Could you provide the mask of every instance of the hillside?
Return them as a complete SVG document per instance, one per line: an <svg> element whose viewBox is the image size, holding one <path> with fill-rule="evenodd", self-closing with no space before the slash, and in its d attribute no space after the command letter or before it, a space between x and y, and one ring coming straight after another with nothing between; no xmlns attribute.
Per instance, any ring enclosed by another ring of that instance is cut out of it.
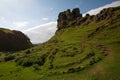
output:
<svg viewBox="0 0 120 80"><path fill-rule="evenodd" d="M120 80L120 75L119 77L120 71L120 53L120 7L114 7L116 8L111 8L103 9L99 14L90 16L88 13L84 18L81 13L80 15L80 10L77 8L73 9L72 11L68 10L60 13L58 17L58 30L57 30L55 35L48 41L40 45L33 47L29 49L13 53L14 54L4 54L2 51L0 54L0 80Z"/></svg>
<svg viewBox="0 0 120 80"><path fill-rule="evenodd" d="M32 47L32 44L27 36L22 33L23 32L13 30L13 31L8 29L2 28L0 28L0 51L14 51L26 49Z"/></svg>

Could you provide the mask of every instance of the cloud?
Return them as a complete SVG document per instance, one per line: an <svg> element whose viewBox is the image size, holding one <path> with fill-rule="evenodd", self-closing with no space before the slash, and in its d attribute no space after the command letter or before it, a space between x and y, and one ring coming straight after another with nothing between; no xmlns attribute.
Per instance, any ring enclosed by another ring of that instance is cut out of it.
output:
<svg viewBox="0 0 120 80"><path fill-rule="evenodd" d="M91 15L95 15L99 13L102 9L110 7L115 7L120 6L120 0L118 1L116 1L106 5L95 9L93 9L89 11L82 15L84 16L88 13Z"/></svg>
<svg viewBox="0 0 120 80"><path fill-rule="evenodd" d="M51 22L41 25L36 26L25 31L23 31L31 40L32 43L42 43L50 39L55 33L57 29L57 22ZM104 6L94 9L91 10L87 12L88 13L91 15L94 15L98 13L104 8L113 7L120 6L120 1L116 1L114 2L110 3L112 4L108 4ZM45 21L49 19L47 18L42 18L42 20L44 20ZM82 15L86 15L85 14L87 13L84 14Z"/></svg>
<svg viewBox="0 0 120 80"><path fill-rule="evenodd" d="M54 35L56 30L57 30L57 22L51 22L41 25L36 26L25 31L23 31L31 40L31 42L35 44L38 43L42 43L48 40Z"/></svg>
<svg viewBox="0 0 120 80"><path fill-rule="evenodd" d="M5 23L7 23L6 19L4 18L6 17L1 17L0 20L0 22Z"/></svg>
<svg viewBox="0 0 120 80"><path fill-rule="evenodd" d="M42 18L43 21L48 21L50 19L46 18Z"/></svg>
<svg viewBox="0 0 120 80"><path fill-rule="evenodd" d="M18 22L13 22L13 26L16 27L23 27L28 25L28 22L26 21L22 21Z"/></svg>

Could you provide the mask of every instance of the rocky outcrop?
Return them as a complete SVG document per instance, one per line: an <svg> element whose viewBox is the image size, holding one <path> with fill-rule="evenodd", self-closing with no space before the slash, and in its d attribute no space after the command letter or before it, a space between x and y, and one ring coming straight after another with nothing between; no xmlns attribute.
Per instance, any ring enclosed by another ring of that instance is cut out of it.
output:
<svg viewBox="0 0 120 80"><path fill-rule="evenodd" d="M79 8L76 8L71 11L73 12L69 11L71 10L69 9L65 11L60 13L58 17L58 18L57 22L58 20L58 24L57 27L58 25L58 30L60 30L60 29L68 27L72 25L72 23L73 25L75 21L78 17L81 18L82 18L82 14L80 14L80 12Z"/></svg>
<svg viewBox="0 0 120 80"><path fill-rule="evenodd" d="M65 11L60 13L58 17L58 21L57 19L58 25L57 26L58 30L62 30L60 29L66 28L73 25L75 26L80 25L85 25L89 24L89 23L94 21L95 22L99 22L99 21L107 19L112 18L114 9L117 9L115 8L108 8L104 9L99 13L96 15L92 15L86 14L86 16L82 17L82 13L81 15L80 12L79 8L76 8L71 11L69 10L71 9L69 9Z"/></svg>
<svg viewBox="0 0 120 80"><path fill-rule="evenodd" d="M13 31L6 29L0 28L0 51L14 51L26 49L31 47L32 45L32 43L31 43L29 38L21 32L19 31L17 31L13 30Z"/></svg>
<svg viewBox="0 0 120 80"><path fill-rule="evenodd" d="M108 8L104 9L99 13L95 16L95 21L98 22L102 20L111 18L113 14L114 8Z"/></svg>
<svg viewBox="0 0 120 80"><path fill-rule="evenodd" d="M76 25L81 25L81 24L85 25L90 23L90 22L94 20L94 16L95 15L91 16L88 14L85 15L87 16L80 18L78 17L76 21Z"/></svg>

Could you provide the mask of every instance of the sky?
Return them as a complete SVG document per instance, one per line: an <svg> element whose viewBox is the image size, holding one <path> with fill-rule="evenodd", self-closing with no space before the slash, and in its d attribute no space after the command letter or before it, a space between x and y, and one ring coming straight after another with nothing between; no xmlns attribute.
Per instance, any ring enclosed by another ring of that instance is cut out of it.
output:
<svg viewBox="0 0 120 80"><path fill-rule="evenodd" d="M96 14L101 10L104 8L109 7L120 6L120 0L0 0L0 27L5 28L11 29L14 30L19 30L23 32L29 37L33 44L34 43L40 43L44 42L48 40L54 35L56 30L57 30L57 20L59 12L60 12L64 11L68 9L72 9L77 7L80 8L80 12L84 15L87 13L91 14L92 15Z"/></svg>

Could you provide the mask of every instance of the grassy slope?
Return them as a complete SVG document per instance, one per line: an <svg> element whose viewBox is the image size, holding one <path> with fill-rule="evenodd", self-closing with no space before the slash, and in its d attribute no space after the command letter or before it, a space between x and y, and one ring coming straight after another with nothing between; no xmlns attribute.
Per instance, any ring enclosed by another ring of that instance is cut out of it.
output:
<svg viewBox="0 0 120 80"><path fill-rule="evenodd" d="M4 62L4 61L0 63L0 80L119 80L120 78L119 73L120 75L120 53L120 31L120 16L116 16L120 14L119 10L116 10L115 15L113 18L115 20L105 20L98 23L94 22L91 23L87 25L75 26L70 27L57 32L55 36L52 39L45 43L41 45L34 47L30 49L30 54L26 54L25 51L17 52L11 55L15 55L15 58L23 56L31 60L35 60L37 57L42 55L43 54L47 54L47 57L45 62L43 66L39 66L39 70L34 70L33 66L29 67L23 67L16 65L16 64L14 60L6 62ZM70 74L69 69L73 68L76 69L81 66L81 70L71 72ZM93 57L96 61L97 62L92 65L89 65L89 64ZM85 56L89 54L89 53L93 53L96 54L88 57ZM50 63L53 64L53 69L49 69ZM6 55L1 53L0 59L2 60L2 58ZM101 61L97 61L100 57ZM52 59L49 57L52 56Z"/></svg>
<svg viewBox="0 0 120 80"><path fill-rule="evenodd" d="M11 30L3 28L0 28L0 30L5 32L6 33L13 33Z"/></svg>

